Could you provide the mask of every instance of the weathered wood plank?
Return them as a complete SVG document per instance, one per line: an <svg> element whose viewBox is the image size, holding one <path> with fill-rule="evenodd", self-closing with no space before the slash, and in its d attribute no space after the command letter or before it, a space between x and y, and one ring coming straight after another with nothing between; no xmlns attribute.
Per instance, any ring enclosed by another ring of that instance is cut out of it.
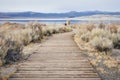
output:
<svg viewBox="0 0 120 80"><path fill-rule="evenodd" d="M8 80L102 80L99 78L11 78Z"/></svg>
<svg viewBox="0 0 120 80"><path fill-rule="evenodd" d="M72 33L62 33L64 34L59 34L55 35L45 42L38 46L38 50L34 51L33 50L34 54L31 55L28 60L20 64L19 63L19 68L17 70L15 74L13 74L9 80L101 80L98 75L90 64L86 57L81 54L81 52L77 46L72 38Z"/></svg>

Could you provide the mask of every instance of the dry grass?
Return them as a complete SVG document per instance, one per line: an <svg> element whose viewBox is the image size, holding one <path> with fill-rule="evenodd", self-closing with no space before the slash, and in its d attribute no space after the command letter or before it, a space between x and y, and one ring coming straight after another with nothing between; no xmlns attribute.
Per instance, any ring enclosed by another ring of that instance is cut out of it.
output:
<svg viewBox="0 0 120 80"><path fill-rule="evenodd" d="M8 22L6 23L1 25L0 28L0 65L1 65L5 63L9 63L14 62L21 59L19 58L22 58L22 51L24 47L25 46L32 42L41 42L41 39L43 39L45 35L46 36L51 36L53 34L58 33L71 31L72 29L65 26L61 26L60 24L60 26L50 25L43 25L37 22L31 22L27 24L23 25L25 24L10 23Z"/></svg>
<svg viewBox="0 0 120 80"><path fill-rule="evenodd" d="M106 51L104 52L109 51L111 51L113 47L116 48L120 48L120 36L119 38L120 34L120 27L117 27L120 25L115 24L117 25L113 24L115 25L111 24L112 25L106 25L102 23L100 24L80 24L78 25L79 29L77 33L83 41L87 42L91 44L91 46L100 51Z"/></svg>
<svg viewBox="0 0 120 80"><path fill-rule="evenodd" d="M94 38L90 41L90 45L99 51L103 52L101 51L104 51L107 55L107 52L111 51L113 47L113 45L112 41L107 38L97 37Z"/></svg>
<svg viewBox="0 0 120 80"><path fill-rule="evenodd" d="M93 65L100 75L103 80L120 80L120 65L118 63L117 58L118 60L120 56L119 53L115 53L117 54L116 59L114 55L113 57L113 54L111 50L113 50L115 48L119 48L120 40L120 35L119 31L120 29L120 25L118 24L114 24L102 26L97 24L94 24L94 28L91 31L87 29L86 24L84 25L83 23L80 27L80 24L78 25L79 29L77 29L77 34L76 32L75 38L74 38L79 47L83 52L80 53L87 55L89 60L90 60L91 64ZM114 25L115 27L115 28L110 26ZM106 56L105 52L108 53Z"/></svg>

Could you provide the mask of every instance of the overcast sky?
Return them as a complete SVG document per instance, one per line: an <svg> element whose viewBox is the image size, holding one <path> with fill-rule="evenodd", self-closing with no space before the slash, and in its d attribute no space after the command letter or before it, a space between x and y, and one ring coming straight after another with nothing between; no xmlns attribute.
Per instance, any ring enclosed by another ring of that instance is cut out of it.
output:
<svg viewBox="0 0 120 80"><path fill-rule="evenodd" d="M76 11L92 11L96 10L105 11L120 11L120 0L0 0L0 11L5 12L10 12L8 11L13 12L18 11L18 12L23 11L27 11L42 12L47 12L45 13L53 12L51 13L57 12L61 12Z"/></svg>

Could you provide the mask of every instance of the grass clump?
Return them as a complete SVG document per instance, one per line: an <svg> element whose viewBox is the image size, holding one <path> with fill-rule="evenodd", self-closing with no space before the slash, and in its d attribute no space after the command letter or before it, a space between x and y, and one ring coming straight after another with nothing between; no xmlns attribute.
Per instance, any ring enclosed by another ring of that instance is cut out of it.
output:
<svg viewBox="0 0 120 80"><path fill-rule="evenodd" d="M51 36L52 34L61 33L68 32L72 31L72 28L68 27L69 26L59 25L54 26L56 25L48 25L43 27L42 28L43 34L46 36Z"/></svg>
<svg viewBox="0 0 120 80"><path fill-rule="evenodd" d="M99 51L103 52L104 51L107 55L107 52L111 51L113 47L113 45L112 41L107 38L97 37L93 38L90 42L91 46L98 50Z"/></svg>
<svg viewBox="0 0 120 80"><path fill-rule="evenodd" d="M104 29L95 28L95 30L94 28L91 32L91 36L90 34L91 39L95 38L96 37L102 37L103 38L104 37L109 39L111 37L111 33L108 31Z"/></svg>
<svg viewBox="0 0 120 80"><path fill-rule="evenodd" d="M80 38L84 41L89 42L90 38L90 32L88 32L86 33L81 35Z"/></svg>
<svg viewBox="0 0 120 80"><path fill-rule="evenodd" d="M111 37L112 42L113 40L114 48L120 49L120 34L116 33L113 33Z"/></svg>

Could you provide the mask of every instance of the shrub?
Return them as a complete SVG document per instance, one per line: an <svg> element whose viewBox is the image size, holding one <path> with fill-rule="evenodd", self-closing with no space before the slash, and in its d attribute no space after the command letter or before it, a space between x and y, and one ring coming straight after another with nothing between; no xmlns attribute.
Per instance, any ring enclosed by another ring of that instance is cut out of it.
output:
<svg viewBox="0 0 120 80"><path fill-rule="evenodd" d="M89 31L86 29L79 29L78 33L79 35L80 36L87 33Z"/></svg>
<svg viewBox="0 0 120 80"><path fill-rule="evenodd" d="M68 27L63 28L65 29L65 32L69 32L72 31L72 28Z"/></svg>
<svg viewBox="0 0 120 80"><path fill-rule="evenodd" d="M48 26L42 28L42 32L44 36L51 36L53 32L52 29L48 28Z"/></svg>
<svg viewBox="0 0 120 80"><path fill-rule="evenodd" d="M91 46L92 46L99 51L103 52L101 51L103 51L107 53L107 52L112 50L113 46L113 45L112 41L107 38L97 37L96 37L90 41Z"/></svg>
<svg viewBox="0 0 120 80"><path fill-rule="evenodd" d="M45 36L51 36L52 34L52 30L48 29L46 29L46 33Z"/></svg>
<svg viewBox="0 0 120 80"><path fill-rule="evenodd" d="M4 64L5 63L10 63L12 61L17 61L15 60L19 58L17 57L16 59L16 56L21 55L20 52L21 52L23 48L23 44L22 44L17 41L16 40L10 33L8 37L2 37L4 42L1 42L1 46L0 44L1 50L0 51L1 55L0 56ZM14 55L14 56L11 55L15 54ZM12 58L11 60L9 59ZM7 57L7 58L6 59L6 57Z"/></svg>
<svg viewBox="0 0 120 80"><path fill-rule="evenodd" d="M117 28L117 33L119 33L120 35L120 27Z"/></svg>
<svg viewBox="0 0 120 80"><path fill-rule="evenodd" d="M114 25L110 25L108 28L111 32L112 33L117 33L117 27Z"/></svg>
<svg viewBox="0 0 120 80"><path fill-rule="evenodd" d="M72 29L66 26L60 25L56 26L52 25L49 25L42 27L42 31L45 36L51 36L52 34L59 33L68 32L72 31Z"/></svg>
<svg viewBox="0 0 120 80"><path fill-rule="evenodd" d="M34 42L42 40L40 39L44 37L43 36L41 24L40 24L37 22L33 23L30 24L30 22L27 26L27 28L31 28L32 30L31 37L32 35L32 41Z"/></svg>
<svg viewBox="0 0 120 80"><path fill-rule="evenodd" d="M92 30L91 33L90 38L92 39L96 37L106 38L110 39L111 37L111 33L109 31L102 29L96 28Z"/></svg>
<svg viewBox="0 0 120 80"><path fill-rule="evenodd" d="M72 29L68 27L62 26L64 27L59 27L59 32L61 33L65 32L69 32L73 30Z"/></svg>
<svg viewBox="0 0 120 80"><path fill-rule="evenodd" d="M105 27L105 24L101 23L98 25L98 28L103 29L105 29L106 25Z"/></svg>
<svg viewBox="0 0 120 80"><path fill-rule="evenodd" d="M111 37L112 42L113 40L114 48L116 48L120 49L120 34L116 33L113 33Z"/></svg>
<svg viewBox="0 0 120 80"><path fill-rule="evenodd" d="M53 29L53 34L59 33L59 29Z"/></svg>
<svg viewBox="0 0 120 80"><path fill-rule="evenodd" d="M93 24L88 24L86 27L86 28L88 31L92 31L95 27L95 25Z"/></svg>
<svg viewBox="0 0 120 80"><path fill-rule="evenodd" d="M0 62L1 60L4 64L5 60L4 62L4 57L6 56L8 49L8 47L7 42L3 39L4 38L0 36L0 60L1 58Z"/></svg>
<svg viewBox="0 0 120 80"><path fill-rule="evenodd" d="M20 59L22 57L22 53L21 53L24 46L29 44L29 43L33 41L34 42L41 40L42 36L43 38L42 31L41 27L39 23L35 23L24 25L16 24L12 24L8 23L10 24L3 24L6 26L4 30L4 27L1 31L1 33L4 33L1 35L2 39L0 39L1 43L0 41L0 56L3 62L4 59L4 63L10 63Z"/></svg>
<svg viewBox="0 0 120 80"><path fill-rule="evenodd" d="M78 33L75 33L80 36L80 37L83 41L90 42L92 46L96 49L100 51L106 51L104 52L110 51L112 47L120 49L120 26L118 24L114 24L106 25L102 23L98 25L98 29L94 24L93 26L95 26L89 29L90 28L88 27L93 25L87 24L81 24L78 30Z"/></svg>
<svg viewBox="0 0 120 80"><path fill-rule="evenodd" d="M90 38L90 32L86 32L88 33L82 34L80 38L84 41L89 42Z"/></svg>
<svg viewBox="0 0 120 80"><path fill-rule="evenodd" d="M80 37L82 40L87 42L92 39L96 37L106 37L107 35L105 34L109 34L108 35L109 38L110 34L109 32L102 29L96 28L95 28L91 31L89 31L89 30L85 28L86 29L80 29L78 35L79 33Z"/></svg>
<svg viewBox="0 0 120 80"><path fill-rule="evenodd" d="M0 36L0 66L1 64L1 60L4 63L11 63L16 61L20 59L21 57L22 59L22 51L24 46L30 44L28 43L33 42L42 41L40 40L44 37L42 36L51 36L53 34L61 32L66 32L71 31L71 28L63 26L56 26L58 27L51 25L53 26L49 25L51 26L47 25L41 25L40 23L36 22L31 22L29 23L24 25L24 24L8 23L6 23L0 26L0 34L3 34L1 35Z"/></svg>

